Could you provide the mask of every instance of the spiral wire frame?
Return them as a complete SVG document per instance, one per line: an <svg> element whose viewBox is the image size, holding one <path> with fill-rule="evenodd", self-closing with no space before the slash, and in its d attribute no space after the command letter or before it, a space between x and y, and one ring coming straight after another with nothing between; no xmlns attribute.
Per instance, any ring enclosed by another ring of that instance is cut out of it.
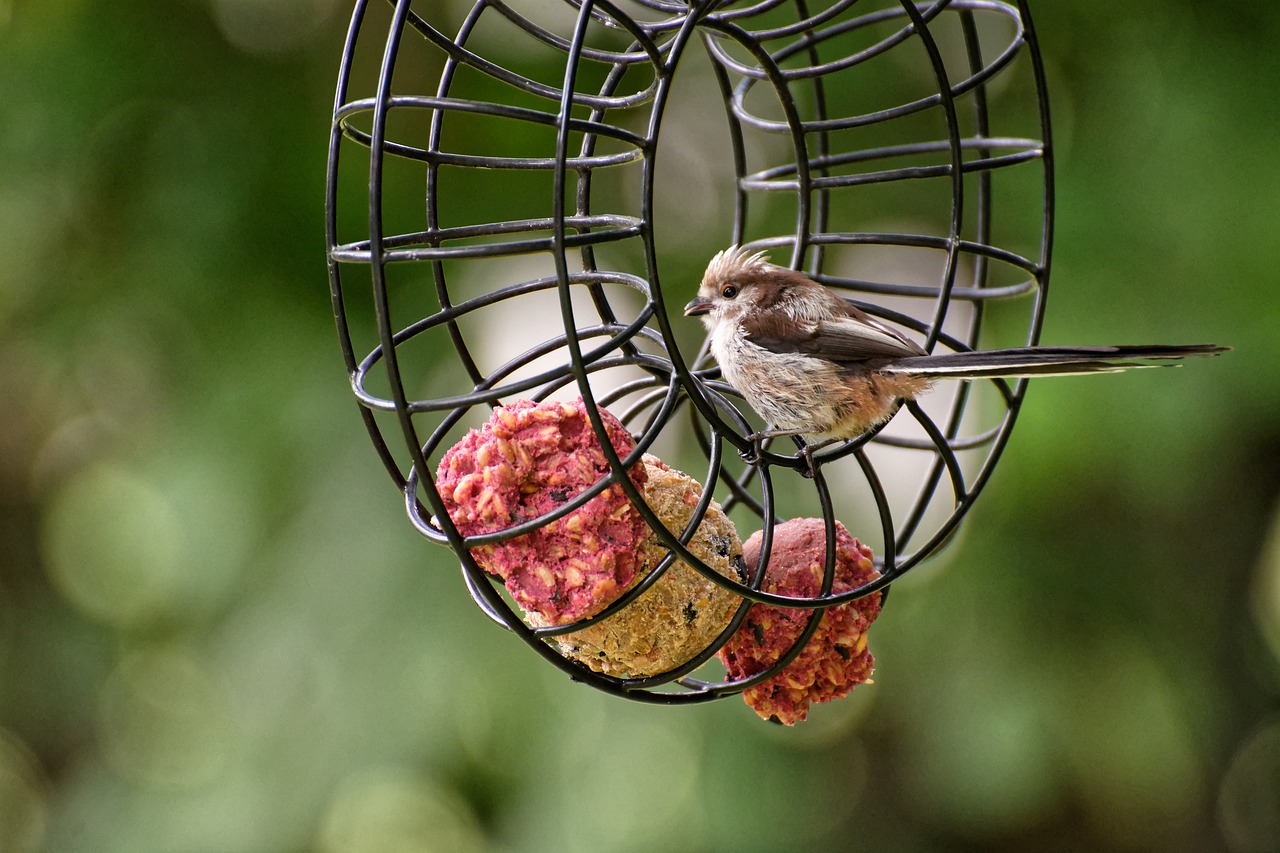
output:
<svg viewBox="0 0 1280 853"><path fill-rule="evenodd" d="M802 457L767 447L756 464L741 462L757 424L702 348L679 348L692 323L679 316L692 282L664 294L655 228L659 138L681 61L700 47L723 110L735 180L731 232L707 234L708 253L733 242L764 250L842 293L871 314L914 332L929 351L976 349L989 305L999 299L1015 306L1016 344L1038 342L1048 281L1053 209L1052 157L1044 72L1025 0L939 0L919 3L860 0L619 0L476 1L449 37L433 3L409 0L357 0L342 56L331 132L326 217L331 294L344 358L364 423L417 531L457 553L471 597L487 614L577 681L642 702L688 703L734 694L777 675L810 640L823 609L881 591L946 544L992 473L1013 427L1027 382L958 383L939 408L909 401L889 426L816 455L810 479L801 479ZM558 509L495 533L464 537L450 520L432 476L445 449L505 401L580 395L611 472ZM575 510L613 484L619 485L669 553L656 569L601 613L570 625L531 628L470 549L519 536ZM650 589L677 559L742 598L734 619L706 651L667 674L627 679L600 674L561 654L551 639L610 617ZM807 629L774 666L745 680L703 679L693 675L737 629L752 601L812 610ZM763 591L774 523L815 505L826 524L826 566L820 594L800 599ZM681 534L669 532L625 472L658 443L705 460L704 496ZM755 518L762 528L761 559L751 577L724 578L686 548L713 495L739 518ZM861 512L880 536L877 579L835 595L835 521ZM560 324L537 341L503 351L514 305L555 296ZM890 188L893 208L926 208L915 231L865 227L893 220L865 199ZM612 410L634 434L636 449L620 459L607 437L599 409ZM859 258L891 256L940 260L923 282L917 261L868 265L878 275L860 274ZM1007 222L997 228L996 182L1011 174ZM426 191L420 207L397 202L406 184ZM920 480L902 499L903 459ZM529 215L505 216L518 203L541 205ZM467 223L477 201L493 218ZM976 406L978 384L990 393Z"/></svg>

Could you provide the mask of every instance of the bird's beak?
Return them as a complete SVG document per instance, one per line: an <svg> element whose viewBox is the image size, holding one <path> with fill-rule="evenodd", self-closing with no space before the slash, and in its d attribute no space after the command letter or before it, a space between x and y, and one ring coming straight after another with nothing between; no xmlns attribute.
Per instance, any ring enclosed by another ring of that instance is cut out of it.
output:
<svg viewBox="0 0 1280 853"><path fill-rule="evenodd" d="M699 296L689 302L684 309L684 316L697 316L706 314L710 312L712 308L712 304L711 300L705 297Z"/></svg>

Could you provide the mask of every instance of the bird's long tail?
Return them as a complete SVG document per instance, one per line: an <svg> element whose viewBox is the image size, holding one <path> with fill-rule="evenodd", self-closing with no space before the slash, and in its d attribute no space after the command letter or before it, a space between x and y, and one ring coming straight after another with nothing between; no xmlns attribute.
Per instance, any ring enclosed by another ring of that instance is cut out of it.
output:
<svg viewBox="0 0 1280 853"><path fill-rule="evenodd" d="M1176 366L1180 360L1190 357L1215 356L1230 349L1222 346L1202 344L1181 346L1175 345L1072 347L1040 346L907 357L895 359L878 370L885 373L906 374L942 378L1024 377L1114 372L1140 367Z"/></svg>

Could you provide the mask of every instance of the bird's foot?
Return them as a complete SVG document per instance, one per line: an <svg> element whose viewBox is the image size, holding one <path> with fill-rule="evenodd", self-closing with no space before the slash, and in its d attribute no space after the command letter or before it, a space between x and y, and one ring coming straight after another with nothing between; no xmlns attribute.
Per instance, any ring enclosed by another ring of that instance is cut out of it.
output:
<svg viewBox="0 0 1280 853"><path fill-rule="evenodd" d="M816 455L818 451L836 443L840 439L827 439L812 443L803 443L800 449L800 459L804 462L804 467L799 469L799 473L806 479L813 479L817 468Z"/></svg>
<svg viewBox="0 0 1280 853"><path fill-rule="evenodd" d="M748 434L745 438L750 444L750 448L746 450L740 450L739 455L746 463L753 466L759 465L763 458L766 443L771 439L783 436L794 436L789 432L766 431ZM794 467L805 479L812 479L816 470L815 452L829 445L832 441L825 441L814 444L802 443L797 440L799 447L799 464Z"/></svg>
<svg viewBox="0 0 1280 853"><path fill-rule="evenodd" d="M813 445L805 444L800 451L800 457L804 464L802 468L798 469L801 476L806 479L813 479L816 472L814 454L815 449Z"/></svg>
<svg viewBox="0 0 1280 853"><path fill-rule="evenodd" d="M748 465L755 466L759 464L763 458L764 444L770 436L768 434L756 432L745 436L746 441L750 443L750 448L743 450L739 450L739 455Z"/></svg>

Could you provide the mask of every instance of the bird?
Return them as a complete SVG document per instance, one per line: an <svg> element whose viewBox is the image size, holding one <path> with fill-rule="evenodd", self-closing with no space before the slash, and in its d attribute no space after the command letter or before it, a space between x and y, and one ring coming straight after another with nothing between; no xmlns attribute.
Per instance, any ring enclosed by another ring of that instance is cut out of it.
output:
<svg viewBox="0 0 1280 853"><path fill-rule="evenodd" d="M1217 355L1231 348L1212 344L1123 346L1037 346L931 354L896 328L873 317L802 272L770 264L767 254L735 245L716 254L708 264L695 297L684 307L684 316L699 317L708 331L710 348L725 379L770 426L747 436L757 461L765 439L784 436L803 437L803 456L812 470L814 452L833 443L855 438L888 421L903 403L928 392L936 380L1108 373L1136 367L1169 366L1185 358Z"/></svg>

